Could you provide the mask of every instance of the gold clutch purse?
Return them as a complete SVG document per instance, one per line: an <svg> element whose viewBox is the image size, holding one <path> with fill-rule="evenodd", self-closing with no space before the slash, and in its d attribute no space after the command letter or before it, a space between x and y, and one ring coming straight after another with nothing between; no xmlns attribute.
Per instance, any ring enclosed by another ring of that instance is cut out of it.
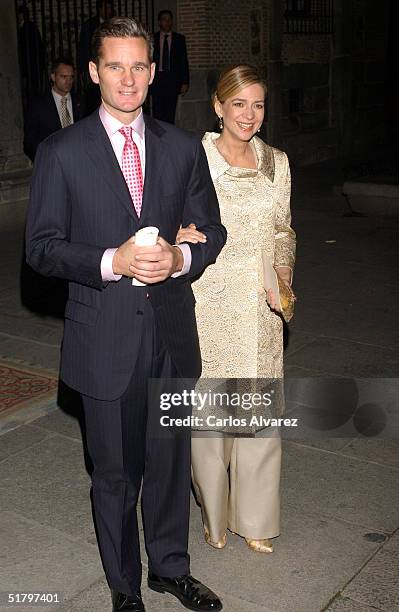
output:
<svg viewBox="0 0 399 612"><path fill-rule="evenodd" d="M281 314L287 323L292 319L294 312L294 306L296 298L292 290L288 287L285 284L280 278L276 272L270 259L264 254L262 254L264 284L264 288L267 292L270 288L277 297L277 309Z"/></svg>
<svg viewBox="0 0 399 612"><path fill-rule="evenodd" d="M284 319L287 323L291 320L294 314L294 306L296 299L294 294L290 288L286 286L280 278L276 272L278 284L280 303L281 309L281 313Z"/></svg>

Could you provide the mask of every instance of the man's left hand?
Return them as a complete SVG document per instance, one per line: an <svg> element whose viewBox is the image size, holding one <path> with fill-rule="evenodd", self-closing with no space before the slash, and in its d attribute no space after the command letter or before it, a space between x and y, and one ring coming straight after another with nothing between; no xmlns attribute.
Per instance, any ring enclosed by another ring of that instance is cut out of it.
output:
<svg viewBox="0 0 399 612"><path fill-rule="evenodd" d="M147 284L154 284L165 280L173 274L182 270L184 262L183 254L180 249L171 245L164 239L159 237L156 245L152 247L143 247L139 249L135 256L135 260L130 267L130 270L136 279Z"/></svg>
<svg viewBox="0 0 399 612"><path fill-rule="evenodd" d="M183 96L185 96L189 89L189 85L187 84L182 84L181 87L180 94Z"/></svg>

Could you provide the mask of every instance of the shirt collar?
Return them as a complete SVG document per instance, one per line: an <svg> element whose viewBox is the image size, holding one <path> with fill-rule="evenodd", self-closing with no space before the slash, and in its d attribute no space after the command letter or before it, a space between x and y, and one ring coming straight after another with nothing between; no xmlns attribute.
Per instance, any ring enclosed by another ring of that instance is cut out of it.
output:
<svg viewBox="0 0 399 612"><path fill-rule="evenodd" d="M110 139L121 127L126 127L126 124L123 123L110 114L106 109L102 103L99 110L99 115L105 129L107 133ZM132 128L140 137L142 139L144 138L145 124L142 109L140 109L140 112L137 118L127 125Z"/></svg>
<svg viewBox="0 0 399 612"><path fill-rule="evenodd" d="M70 93L66 94L66 96L62 96L55 91L53 87L52 89L52 93L55 99L56 99L60 101L63 97L65 97L67 101L71 98Z"/></svg>

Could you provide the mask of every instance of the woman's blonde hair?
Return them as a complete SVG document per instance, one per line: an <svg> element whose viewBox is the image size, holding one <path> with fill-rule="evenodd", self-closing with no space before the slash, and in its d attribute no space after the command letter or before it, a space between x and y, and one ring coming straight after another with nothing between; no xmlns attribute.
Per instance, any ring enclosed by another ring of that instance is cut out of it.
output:
<svg viewBox="0 0 399 612"><path fill-rule="evenodd" d="M257 69L250 65L237 65L224 70L221 74L217 83L216 90L212 96L212 100L213 106L217 100L218 101L223 104L227 99L232 97L239 93L244 88L253 84L260 84L263 88L266 97L267 92L267 87L265 82L260 75Z"/></svg>

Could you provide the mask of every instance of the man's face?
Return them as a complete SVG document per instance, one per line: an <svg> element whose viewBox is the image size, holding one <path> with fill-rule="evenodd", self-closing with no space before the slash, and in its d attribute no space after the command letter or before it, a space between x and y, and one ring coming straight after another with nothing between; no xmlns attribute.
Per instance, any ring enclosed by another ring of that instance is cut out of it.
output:
<svg viewBox="0 0 399 612"><path fill-rule="evenodd" d="M71 90L73 85L74 79L74 67L64 64L60 64L56 69L51 75L51 78L53 82L53 88L59 95L64 96L68 94Z"/></svg>
<svg viewBox="0 0 399 612"><path fill-rule="evenodd" d="M159 20L159 24L160 30L166 33L171 31L173 26L173 21L170 15L168 14L163 14Z"/></svg>
<svg viewBox="0 0 399 612"><path fill-rule="evenodd" d="M111 114L125 124L129 124L139 115L140 109L146 98L149 84L154 80L155 64L150 62L147 42L144 38L138 37L122 38L106 37L102 43L98 67L94 62L90 62L89 69L92 80L99 85L104 106Z"/></svg>

